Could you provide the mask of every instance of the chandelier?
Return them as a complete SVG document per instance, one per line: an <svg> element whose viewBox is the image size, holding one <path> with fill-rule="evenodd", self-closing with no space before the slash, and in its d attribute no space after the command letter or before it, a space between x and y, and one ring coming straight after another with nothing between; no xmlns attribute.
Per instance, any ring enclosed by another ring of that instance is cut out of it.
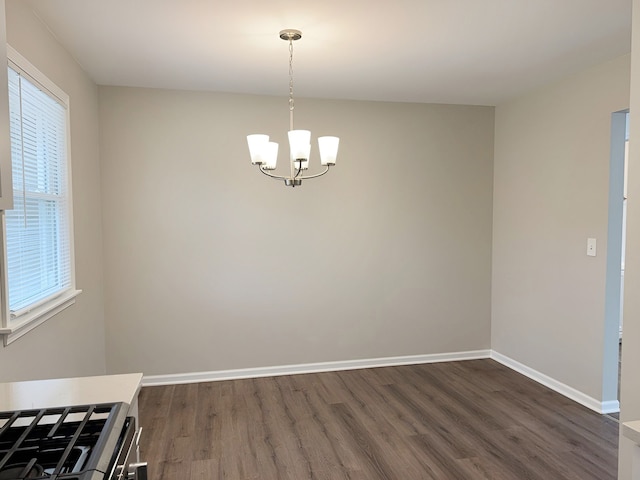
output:
<svg viewBox="0 0 640 480"><path fill-rule="evenodd" d="M327 173L330 167L335 165L339 142L339 138L334 136L326 136L318 138L320 162L324 169L319 173L310 175L301 174L308 170L311 146L311 131L294 129L293 67L293 41L298 40L303 36L300 30L286 29L279 33L280 38L289 42L289 128L288 135L290 151L289 176L272 174L276 168L278 152L278 143L270 142L268 135L260 134L252 134L247 136L247 140L252 164L257 165L262 173L272 178L284 180L285 185L293 187L301 185L303 179L317 178Z"/></svg>

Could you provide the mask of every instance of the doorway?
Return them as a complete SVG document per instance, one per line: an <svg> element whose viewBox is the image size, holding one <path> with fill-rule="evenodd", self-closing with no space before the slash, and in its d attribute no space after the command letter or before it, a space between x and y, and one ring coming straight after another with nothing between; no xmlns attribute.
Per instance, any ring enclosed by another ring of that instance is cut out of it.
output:
<svg viewBox="0 0 640 480"><path fill-rule="evenodd" d="M608 213L608 227L606 261L605 325L604 334L603 397L602 405L603 413L612 413L619 412L619 377L623 330L623 305L624 259L626 228L626 178L627 169L629 112L626 110L613 113L611 123L611 138Z"/></svg>

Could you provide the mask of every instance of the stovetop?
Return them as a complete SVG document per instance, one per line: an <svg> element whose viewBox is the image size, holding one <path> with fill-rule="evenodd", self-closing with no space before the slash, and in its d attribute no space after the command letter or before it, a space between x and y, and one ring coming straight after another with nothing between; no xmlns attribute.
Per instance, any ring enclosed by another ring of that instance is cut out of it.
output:
<svg viewBox="0 0 640 480"><path fill-rule="evenodd" d="M0 480L46 479L51 480L82 480L90 477L92 472L106 468L104 455L111 457L112 452L105 452L113 442L113 434L119 435L122 425L122 404L118 403L77 406L8 412L0 412Z"/></svg>

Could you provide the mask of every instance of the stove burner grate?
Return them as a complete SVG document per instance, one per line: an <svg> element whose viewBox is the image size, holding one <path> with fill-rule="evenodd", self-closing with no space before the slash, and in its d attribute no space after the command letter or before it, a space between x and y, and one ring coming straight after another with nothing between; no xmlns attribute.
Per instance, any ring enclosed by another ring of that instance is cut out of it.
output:
<svg viewBox="0 0 640 480"><path fill-rule="evenodd" d="M96 469L99 455L121 404L103 404L82 406L8 412L0 412L0 480L55 479L78 479L80 474Z"/></svg>
<svg viewBox="0 0 640 480"><path fill-rule="evenodd" d="M33 461L28 463L8 465L1 470L0 471L0 480L21 480L43 478L44 470L41 466L36 463L34 458Z"/></svg>

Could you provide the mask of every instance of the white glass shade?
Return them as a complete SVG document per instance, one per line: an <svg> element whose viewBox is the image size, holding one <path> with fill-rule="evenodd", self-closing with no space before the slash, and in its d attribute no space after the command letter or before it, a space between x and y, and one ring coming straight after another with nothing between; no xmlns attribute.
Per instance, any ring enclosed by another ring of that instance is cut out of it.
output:
<svg viewBox="0 0 640 480"><path fill-rule="evenodd" d="M272 170L276 168L278 151L278 143L274 142L268 142L264 147L264 163L260 166L265 170Z"/></svg>
<svg viewBox="0 0 640 480"><path fill-rule="evenodd" d="M323 137L319 137L318 140L321 162L322 165L335 165L339 144L339 137L331 136L325 136Z"/></svg>
<svg viewBox="0 0 640 480"><path fill-rule="evenodd" d="M247 136L247 140L252 164L261 164L266 162L264 157L266 150L266 146L269 142L269 136L262 134L252 134Z"/></svg>
<svg viewBox="0 0 640 480"><path fill-rule="evenodd" d="M309 143L306 148L302 153L303 156L296 158L292 157L291 160L293 163L295 170L300 169L305 170L309 168L309 161L311 145ZM303 161L299 161L302 157Z"/></svg>
<svg viewBox="0 0 640 480"><path fill-rule="evenodd" d="M311 132L307 130L290 130L288 134L290 149L290 157L294 160L302 159L309 160L310 144Z"/></svg>

